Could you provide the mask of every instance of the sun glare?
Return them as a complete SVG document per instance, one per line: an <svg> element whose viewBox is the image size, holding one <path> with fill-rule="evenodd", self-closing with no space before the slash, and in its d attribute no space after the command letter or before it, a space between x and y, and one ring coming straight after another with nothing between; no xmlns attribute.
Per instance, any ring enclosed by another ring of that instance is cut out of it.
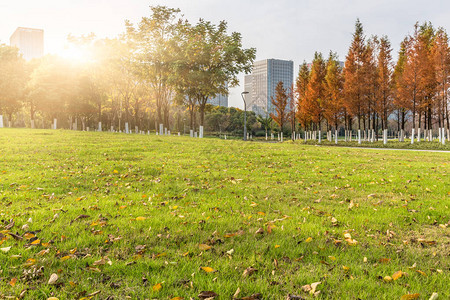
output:
<svg viewBox="0 0 450 300"><path fill-rule="evenodd" d="M87 50L80 47L71 46L67 46L60 52L60 56L73 62L82 63L84 63L89 62L90 58L90 54Z"/></svg>

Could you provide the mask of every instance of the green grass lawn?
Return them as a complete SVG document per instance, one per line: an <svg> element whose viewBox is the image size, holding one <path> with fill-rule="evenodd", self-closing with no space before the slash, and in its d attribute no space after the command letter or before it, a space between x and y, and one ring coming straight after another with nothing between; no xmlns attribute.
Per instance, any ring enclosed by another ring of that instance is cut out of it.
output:
<svg viewBox="0 0 450 300"><path fill-rule="evenodd" d="M210 291L218 295L215 299L232 299L235 292L238 299L304 299L399 299L404 295L420 294L418 299L428 299L435 291L441 299L449 299L450 272L450 153L437 153L320 147L293 143L245 143L241 141L66 131L1 129L0 138L0 298L46 299L53 296L62 299L199 299Z"/></svg>

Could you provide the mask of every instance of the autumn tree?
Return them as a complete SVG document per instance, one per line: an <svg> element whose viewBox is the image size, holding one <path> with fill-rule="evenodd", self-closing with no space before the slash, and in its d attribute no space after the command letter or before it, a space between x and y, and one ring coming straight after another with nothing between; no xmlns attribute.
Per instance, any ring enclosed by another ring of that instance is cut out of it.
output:
<svg viewBox="0 0 450 300"><path fill-rule="evenodd" d="M282 81L281 81L276 85L275 92L275 98L271 96L271 101L273 106L275 110L274 113L270 113L271 118L279 125L281 131L285 130L284 129L284 126L287 120L288 114L287 108L288 106L288 95L286 89L285 89Z"/></svg>
<svg viewBox="0 0 450 300"><path fill-rule="evenodd" d="M337 132L339 124L341 121L344 113L343 108L343 83L342 70L339 64L336 53L330 52L329 58L328 58L326 66L325 84L324 111L324 115L328 122L333 125Z"/></svg>
<svg viewBox="0 0 450 300"><path fill-rule="evenodd" d="M377 66L376 73L377 71L378 89L376 92L376 109L377 113L380 117L382 126L382 130L387 129L388 122L388 118L392 112L393 108L392 95L392 56L391 54L392 50L391 45L387 37L388 36L382 36L379 41L379 48L377 60Z"/></svg>
<svg viewBox="0 0 450 300"><path fill-rule="evenodd" d="M450 129L448 105L448 90L450 87L449 81L450 67L450 52L448 36L443 28L438 28L432 42L432 57L435 68L436 84L436 100L439 128L445 128L445 121L447 121L447 129Z"/></svg>
<svg viewBox="0 0 450 300"><path fill-rule="evenodd" d="M325 99L325 85L326 65L321 53L316 52L313 60L311 69L310 78L307 86L306 95L306 110L310 116L313 123L320 132L322 121L324 117Z"/></svg>
<svg viewBox="0 0 450 300"><path fill-rule="evenodd" d="M308 65L304 61L300 67L298 76L295 83L296 104L297 106L296 112L297 116L297 120L299 120L300 124L304 126L305 132L310 124L311 118L307 109L307 88L310 78L310 71Z"/></svg>
<svg viewBox="0 0 450 300"><path fill-rule="evenodd" d="M357 116L358 129L361 129L361 123L363 115L363 98L365 85L362 67L364 58L365 47L365 38L361 22L357 19L355 26L355 31L353 34L353 39L346 58L344 70L344 105L349 115L350 120L349 125L351 131L351 116Z"/></svg>

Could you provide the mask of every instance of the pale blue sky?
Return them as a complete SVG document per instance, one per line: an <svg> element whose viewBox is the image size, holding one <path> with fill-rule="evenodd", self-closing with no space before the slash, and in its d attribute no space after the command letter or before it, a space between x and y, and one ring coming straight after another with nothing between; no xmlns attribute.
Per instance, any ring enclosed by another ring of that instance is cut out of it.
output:
<svg viewBox="0 0 450 300"><path fill-rule="evenodd" d="M228 21L230 30L242 32L245 47L257 47L257 59L276 58L294 60L295 75L302 60L311 61L315 50L320 51L325 55L331 50L336 51L343 61L350 43L355 20L359 17L364 26L366 35L388 35L396 52L400 42L406 34L411 32L415 21L429 21L450 31L450 1L434 0L334 0L226 0L167 0L163 1L153 0L0 0L0 43L9 43L9 37L18 26L41 28L45 30L45 52L52 53L60 51L63 47L68 34L80 35L93 32L100 37L113 37L123 31L125 18L137 23L141 17L149 14L148 6L157 4L180 8L186 17L194 23L199 17L216 22L223 20ZM231 89L230 105L242 107L240 93L243 88L243 81L240 87Z"/></svg>

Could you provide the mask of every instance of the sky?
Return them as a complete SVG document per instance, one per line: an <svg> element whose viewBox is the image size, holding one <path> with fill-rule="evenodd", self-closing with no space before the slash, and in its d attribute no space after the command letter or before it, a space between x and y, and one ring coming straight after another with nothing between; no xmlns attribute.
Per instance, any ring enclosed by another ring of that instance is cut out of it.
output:
<svg viewBox="0 0 450 300"><path fill-rule="evenodd" d="M255 47L257 51L256 60L271 58L294 60L294 74L298 74L298 65L305 61L311 61L316 50L327 56L330 50L338 53L340 60L344 61L351 41L355 22L358 17L362 23L366 36L387 34L396 53L401 41L407 34L411 33L416 22L431 21L434 26L450 30L450 1L434 0L305 0L136 0L0 0L0 43L9 44L9 38L17 27L28 27L44 29L44 47L46 53L60 53L64 48L68 34L77 36L93 32L99 38L116 36L124 31L124 21L129 20L134 23L150 13L149 5L164 5L181 9L184 17L193 22L201 18L217 23L222 20L228 21L229 31L241 32L244 48ZM240 74L241 86L230 89L229 105L243 108L243 103L240 94L243 89L243 74Z"/></svg>

